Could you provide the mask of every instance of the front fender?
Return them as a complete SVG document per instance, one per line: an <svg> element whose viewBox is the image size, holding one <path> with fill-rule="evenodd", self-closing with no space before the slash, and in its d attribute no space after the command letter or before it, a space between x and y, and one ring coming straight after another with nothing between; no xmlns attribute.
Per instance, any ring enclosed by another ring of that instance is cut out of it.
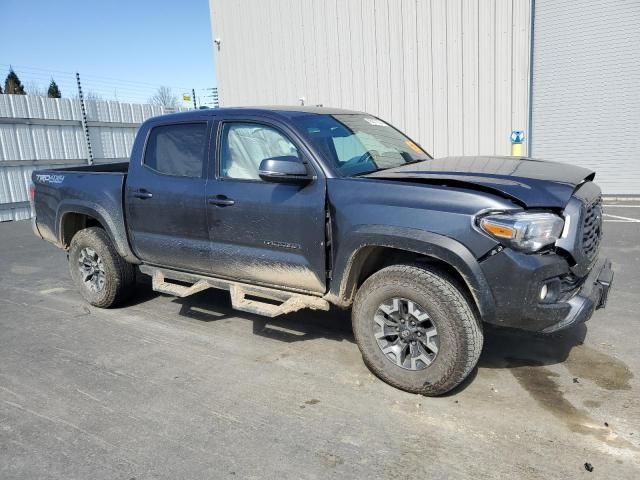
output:
<svg viewBox="0 0 640 480"><path fill-rule="evenodd" d="M368 247L386 247L419 254L437 259L446 263L456 270L464 280L476 302L483 320L493 318L495 311L495 304L491 290L476 258L463 244L449 237L417 229L382 225L363 225L350 232L340 243L336 252L334 274L329 295L330 300L342 306L350 306L357 286L357 280L362 262L362 251Z"/></svg>

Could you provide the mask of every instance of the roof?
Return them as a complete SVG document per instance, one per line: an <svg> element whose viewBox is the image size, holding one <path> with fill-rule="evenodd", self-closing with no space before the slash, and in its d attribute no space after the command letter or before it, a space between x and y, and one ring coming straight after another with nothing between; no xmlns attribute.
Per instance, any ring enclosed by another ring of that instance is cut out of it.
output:
<svg viewBox="0 0 640 480"><path fill-rule="evenodd" d="M260 114L275 115L280 115L289 118L303 114L333 115L342 114L363 114L363 112L329 107L307 106L256 106L254 107L232 107L209 109L195 110L191 110L183 112L162 115L161 118L173 118L177 119L200 118L222 115L229 113L237 113L241 112L250 115Z"/></svg>

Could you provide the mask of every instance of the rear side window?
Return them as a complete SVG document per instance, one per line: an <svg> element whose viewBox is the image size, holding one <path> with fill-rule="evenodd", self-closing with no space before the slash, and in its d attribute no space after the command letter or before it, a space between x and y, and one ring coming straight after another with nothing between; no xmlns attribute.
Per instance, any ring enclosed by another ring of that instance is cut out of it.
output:
<svg viewBox="0 0 640 480"><path fill-rule="evenodd" d="M144 165L156 171L168 175L190 177L202 177L207 143L206 138L207 123L185 123L159 126L152 129L148 139L144 157Z"/></svg>

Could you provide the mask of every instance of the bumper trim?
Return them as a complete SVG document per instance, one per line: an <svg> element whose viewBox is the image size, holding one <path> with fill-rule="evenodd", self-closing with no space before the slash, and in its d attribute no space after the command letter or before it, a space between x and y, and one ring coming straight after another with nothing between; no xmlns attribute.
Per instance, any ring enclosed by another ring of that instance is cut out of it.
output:
<svg viewBox="0 0 640 480"><path fill-rule="evenodd" d="M607 259L605 259L605 263L597 278L597 282L602 288L601 296L599 301L595 309L605 308L608 298L609 291L611 286L613 282L614 273L611 267L611 262Z"/></svg>
<svg viewBox="0 0 640 480"><path fill-rule="evenodd" d="M601 259L594 266L588 276L579 292L567 302L570 306L570 311L564 319L557 323L549 326L541 331L544 333L552 333L586 321L590 318L596 309L603 308L606 304L609 291L613 281L613 271L611 268L611 261L608 259Z"/></svg>

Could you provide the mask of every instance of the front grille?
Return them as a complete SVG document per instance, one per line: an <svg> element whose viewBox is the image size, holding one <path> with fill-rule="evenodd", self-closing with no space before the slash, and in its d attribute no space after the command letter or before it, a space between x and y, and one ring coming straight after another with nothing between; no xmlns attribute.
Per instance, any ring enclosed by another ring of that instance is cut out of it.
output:
<svg viewBox="0 0 640 480"><path fill-rule="evenodd" d="M582 247L583 253L587 258L591 258L597 253L600 243L602 235L602 200L600 197L587 207L583 222L582 237Z"/></svg>

